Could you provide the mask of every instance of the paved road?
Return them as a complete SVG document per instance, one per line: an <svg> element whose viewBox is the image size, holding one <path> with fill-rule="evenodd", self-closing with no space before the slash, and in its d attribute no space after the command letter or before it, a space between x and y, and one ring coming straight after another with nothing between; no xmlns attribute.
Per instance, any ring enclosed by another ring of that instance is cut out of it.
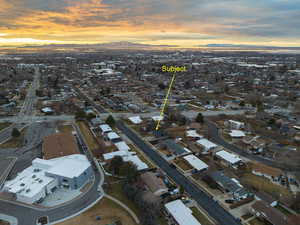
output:
<svg viewBox="0 0 300 225"><path fill-rule="evenodd" d="M280 163L277 161L270 160L257 155L250 154L246 151L240 148L225 141L225 140L220 137L218 127L212 122L208 120L206 120L206 121L208 125L208 134L210 139L217 144L218 144L242 156L252 160L257 161L270 166L280 168L284 170L296 171L300 171L300 166L296 167L297 166L290 166L289 168L285 167Z"/></svg>
<svg viewBox="0 0 300 225"><path fill-rule="evenodd" d="M35 71L34 79L28 91L23 105L19 113L15 118L14 124L13 124L7 129L1 131L0 134L0 143L2 143L7 140L11 138L11 133L13 129L14 128L21 129L26 124L22 124L22 119L26 116L31 116L34 112L34 107L36 103L37 100L36 91L38 89L39 85L40 73L38 67Z"/></svg>
<svg viewBox="0 0 300 225"><path fill-rule="evenodd" d="M149 157L169 176L179 185L182 185L187 193L194 199L195 199L197 203L207 211L211 217L212 217L217 221L219 225L241 225L241 223L239 222L216 202L209 196L201 190L187 178L174 168L170 167L167 161L164 160L152 147L147 144L136 134L131 130L122 122L118 120L117 127L126 135Z"/></svg>
<svg viewBox="0 0 300 225"><path fill-rule="evenodd" d="M65 121L72 121L74 120L74 116L72 115L50 115L46 116L23 116L21 119L17 117L6 117L0 118L0 123L2 122L21 123L19 122L26 123L38 122L47 121L60 121L58 120Z"/></svg>

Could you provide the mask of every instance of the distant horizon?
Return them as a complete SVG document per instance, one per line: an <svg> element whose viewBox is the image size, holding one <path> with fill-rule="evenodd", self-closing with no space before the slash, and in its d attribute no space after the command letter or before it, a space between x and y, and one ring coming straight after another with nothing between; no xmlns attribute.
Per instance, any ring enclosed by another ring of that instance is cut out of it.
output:
<svg viewBox="0 0 300 225"><path fill-rule="evenodd" d="M185 1L177 0L151 1L141 0L62 0L58 1L40 0L25 0L19 1L0 0L0 46L48 45L53 44L90 44L125 41L153 45L169 45L181 48L193 48L210 44L252 45L259 46L290 47L300 47L300 22L299 18L300 8L300 0L287 0L283 1L275 0L253 2L249 0L189 0Z"/></svg>

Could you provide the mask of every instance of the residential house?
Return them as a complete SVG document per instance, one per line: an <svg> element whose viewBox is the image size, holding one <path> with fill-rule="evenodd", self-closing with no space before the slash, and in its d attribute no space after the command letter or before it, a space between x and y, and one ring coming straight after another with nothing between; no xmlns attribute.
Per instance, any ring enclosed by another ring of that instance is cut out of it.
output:
<svg viewBox="0 0 300 225"><path fill-rule="evenodd" d="M185 160L193 167L195 171L203 171L208 169L208 165L197 157L191 154L183 157L184 159Z"/></svg>
<svg viewBox="0 0 300 225"><path fill-rule="evenodd" d="M197 219L193 216L193 214L192 210L185 205L181 200L176 200L165 204L166 212L173 218L174 222L178 225L201 225Z"/></svg>
<svg viewBox="0 0 300 225"><path fill-rule="evenodd" d="M257 201L252 205L251 209L252 207L251 211L257 216L264 220L273 225L292 225L288 217L275 208L262 201Z"/></svg>
<svg viewBox="0 0 300 225"><path fill-rule="evenodd" d="M245 127L245 123L233 120L227 120L229 121L225 121L224 125L230 127L231 129L235 129L237 130L241 129Z"/></svg>
<svg viewBox="0 0 300 225"><path fill-rule="evenodd" d="M260 192L255 193L255 199L258 200L264 201L264 202L273 207L277 206L278 202L274 197L265 192L260 191Z"/></svg>
<svg viewBox="0 0 300 225"><path fill-rule="evenodd" d="M178 144L173 140L171 139L167 139L169 140L164 141L165 147L166 145L167 150L176 156L180 156L188 154L192 153L191 152L190 150Z"/></svg>
<svg viewBox="0 0 300 225"><path fill-rule="evenodd" d="M225 165L226 166L234 167L235 168L241 164L242 163L242 159L238 156L232 153L230 153L224 150L223 150L215 153L215 156L220 159L221 159L221 163Z"/></svg>
<svg viewBox="0 0 300 225"><path fill-rule="evenodd" d="M214 143L204 138L203 138L201 139L197 141L196 140L197 145L198 145L203 149L202 153L204 154L208 154L218 147L219 146Z"/></svg>
<svg viewBox="0 0 300 225"><path fill-rule="evenodd" d="M216 171L218 172L213 172L213 173L209 175L214 181L218 186L218 187L222 192L226 193L230 193L234 199L239 200L245 199L252 196L253 194L251 193L240 184L239 181L234 178L230 178L227 176L221 171Z"/></svg>
<svg viewBox="0 0 300 225"><path fill-rule="evenodd" d="M146 172L142 174L141 175L140 177L142 180L154 195L159 196L160 196L168 192L168 188L165 184L163 180L154 173L152 172Z"/></svg>

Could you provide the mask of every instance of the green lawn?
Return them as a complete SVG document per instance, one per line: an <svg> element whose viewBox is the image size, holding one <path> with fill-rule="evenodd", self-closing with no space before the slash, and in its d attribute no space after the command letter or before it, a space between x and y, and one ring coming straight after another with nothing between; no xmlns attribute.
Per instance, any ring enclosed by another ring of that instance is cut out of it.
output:
<svg viewBox="0 0 300 225"><path fill-rule="evenodd" d="M191 207L190 209L191 209L193 213L192 213L195 218L202 224L200 225L215 225L211 222L210 222L206 216L206 215L203 214L199 209L195 207Z"/></svg>

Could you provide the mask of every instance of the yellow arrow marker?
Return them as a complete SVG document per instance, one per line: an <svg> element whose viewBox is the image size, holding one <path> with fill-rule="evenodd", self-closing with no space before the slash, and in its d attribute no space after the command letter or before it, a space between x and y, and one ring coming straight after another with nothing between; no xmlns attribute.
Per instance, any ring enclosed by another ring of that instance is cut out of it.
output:
<svg viewBox="0 0 300 225"><path fill-rule="evenodd" d="M163 117L161 116L163 116L167 101L168 101L169 96L173 83L175 79L176 73L174 73L168 89L167 94L165 98L164 103L162 109L160 113L160 117L159 119L156 127L155 130L158 130L160 125L160 123Z"/></svg>

